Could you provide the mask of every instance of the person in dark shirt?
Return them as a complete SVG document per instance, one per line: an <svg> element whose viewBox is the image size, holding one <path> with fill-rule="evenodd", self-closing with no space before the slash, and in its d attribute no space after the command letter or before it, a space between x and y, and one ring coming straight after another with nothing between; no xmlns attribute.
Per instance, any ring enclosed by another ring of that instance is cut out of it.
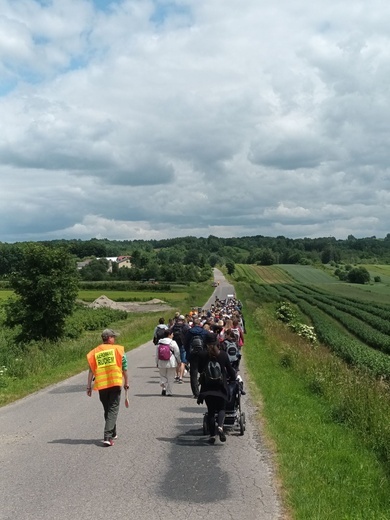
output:
<svg viewBox="0 0 390 520"><path fill-rule="evenodd" d="M217 424L218 434L221 442L226 442L226 437L223 428L225 416L225 411L228 400L228 377L231 381L236 379L236 372L231 364L228 356L225 351L220 351L216 343L212 343L207 346L207 350L200 354L198 360L198 367L200 375L201 386L199 396L197 402L201 405L205 400L208 411L208 425L210 437L207 441L211 444L215 444L216 424L215 416L217 415ZM222 381L217 383L208 381L204 376L207 366L210 361L214 361L219 363L222 374Z"/></svg>
<svg viewBox="0 0 390 520"><path fill-rule="evenodd" d="M193 327L188 330L185 335L183 344L186 352L186 358L190 365L190 380L191 388L194 398L198 398L199 392L199 388L198 377L199 373L198 368L198 363L199 353L191 352L191 345L194 337L199 335L202 339L203 345L203 349L205 350L208 343L214 340L214 335L212 334L201 326L199 318L195 318L193 323Z"/></svg>

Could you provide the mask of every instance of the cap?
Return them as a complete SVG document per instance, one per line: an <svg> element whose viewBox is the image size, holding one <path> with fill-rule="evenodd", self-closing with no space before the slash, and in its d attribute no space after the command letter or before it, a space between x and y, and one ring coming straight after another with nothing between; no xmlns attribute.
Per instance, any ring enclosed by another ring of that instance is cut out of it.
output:
<svg viewBox="0 0 390 520"><path fill-rule="evenodd" d="M115 337L119 336L119 333L116 332L111 329L104 329L101 335L103 339L105 339L109 337Z"/></svg>
<svg viewBox="0 0 390 520"><path fill-rule="evenodd" d="M182 320L184 320L185 319L184 315L179 315L179 319Z"/></svg>

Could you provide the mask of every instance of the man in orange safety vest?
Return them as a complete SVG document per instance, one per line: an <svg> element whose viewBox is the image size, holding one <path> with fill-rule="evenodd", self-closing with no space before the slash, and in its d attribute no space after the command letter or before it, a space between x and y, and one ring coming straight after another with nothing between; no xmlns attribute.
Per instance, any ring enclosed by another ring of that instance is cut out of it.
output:
<svg viewBox="0 0 390 520"><path fill-rule="evenodd" d="M89 369L87 387L87 394L90 398L92 394L92 382L94 379L94 384L93 389L99 391L99 398L103 406L105 423L104 430L104 438L103 443L107 446L113 446L113 440L117 438L116 424L119 408L122 384L124 379L124 389L128 390L129 386L127 368L127 360L123 346L119 345L115 345L115 339L119 334L110 329L105 329L102 333L102 337L103 343L92 350L87 354Z"/></svg>

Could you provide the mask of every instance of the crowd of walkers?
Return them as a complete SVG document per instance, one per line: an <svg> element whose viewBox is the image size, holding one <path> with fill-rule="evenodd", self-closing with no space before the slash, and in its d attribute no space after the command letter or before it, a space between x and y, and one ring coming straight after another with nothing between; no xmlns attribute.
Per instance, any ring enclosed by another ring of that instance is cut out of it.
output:
<svg viewBox="0 0 390 520"><path fill-rule="evenodd" d="M153 341L156 346L155 359L160 374L161 396L172 396L175 383L182 384L185 375L189 375L191 391L198 404L206 403L209 438L208 442L214 445L217 432L221 443L226 441L224 430L225 411L229 398L229 382L239 385L240 395L244 395L242 379L237 374L241 355L240 351L244 344L245 324L242 313L242 303L231 295L225 300L221 300L216 297L215 301L207 311L200 308L193 309L185 315L178 313L166 324L164 318L160 318L153 335ZM116 425L120 401L122 384L126 393L126 406L128 406L127 394L129 386L125 348L115 343L118 333L110 329L105 329L102 333L102 343L87 354L89 368L86 391L88 396L92 396L92 390L97 390L104 410L104 445L112 446L117 436Z"/></svg>
<svg viewBox="0 0 390 520"><path fill-rule="evenodd" d="M214 444L216 436L216 427L221 442L225 442L226 438L223 427L224 423L226 403L229 399L228 381L236 380L237 376L238 363L233 367L231 360L227 352L233 345L238 353L239 360L241 349L244 345L245 324L242 312L242 306L240 301L233 296L221 301L216 296L215 301L207 311L196 307L185 315L178 312L166 324L164 317L160 318L153 335L153 342L156 346L155 355L156 366L159 368L161 392L161 396L172 396L175 383L182 384L185 375L189 375L192 395L200 405L205 401L208 411L208 428L210 435L208 442ZM240 380L243 395L242 381Z"/></svg>

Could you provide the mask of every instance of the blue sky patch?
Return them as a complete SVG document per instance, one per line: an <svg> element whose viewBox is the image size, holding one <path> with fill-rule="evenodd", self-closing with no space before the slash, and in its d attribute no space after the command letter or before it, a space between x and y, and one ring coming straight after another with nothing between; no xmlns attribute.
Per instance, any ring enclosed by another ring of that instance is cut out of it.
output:
<svg viewBox="0 0 390 520"><path fill-rule="evenodd" d="M151 21L157 25L163 25L166 19L173 15L178 15L183 16L190 17L191 11L187 6L178 5L174 2L165 2L163 3L155 2L155 9L153 14L151 17Z"/></svg>

